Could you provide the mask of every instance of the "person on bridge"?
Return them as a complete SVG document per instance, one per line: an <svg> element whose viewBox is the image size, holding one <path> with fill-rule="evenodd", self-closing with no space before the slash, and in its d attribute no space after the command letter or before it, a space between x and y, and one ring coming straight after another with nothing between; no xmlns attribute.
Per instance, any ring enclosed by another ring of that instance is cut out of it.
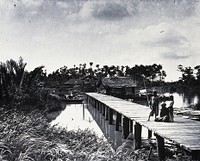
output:
<svg viewBox="0 0 200 161"><path fill-rule="evenodd" d="M170 98L169 108L168 106L169 112L169 121L172 122L174 121L174 116L173 112L174 114L173 110L174 100L174 96L172 95L170 95L169 100Z"/></svg>
<svg viewBox="0 0 200 161"><path fill-rule="evenodd" d="M169 108L166 107L166 103L164 102L160 104L162 105L161 106L160 117L155 118L155 121L162 122L172 122L168 119L170 119L169 114Z"/></svg>
<svg viewBox="0 0 200 161"><path fill-rule="evenodd" d="M151 111L148 118L148 121L150 121L150 117L154 115L155 115L155 119L158 115L159 113L159 98L157 94L157 91L154 91L153 94L152 98L151 96L150 105Z"/></svg>

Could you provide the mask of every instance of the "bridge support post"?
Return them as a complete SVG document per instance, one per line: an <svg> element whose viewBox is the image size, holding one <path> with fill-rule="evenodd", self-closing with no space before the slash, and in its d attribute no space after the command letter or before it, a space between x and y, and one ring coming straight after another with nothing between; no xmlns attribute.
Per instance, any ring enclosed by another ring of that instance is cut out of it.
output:
<svg viewBox="0 0 200 161"><path fill-rule="evenodd" d="M115 131L115 147L119 147L122 143L122 138L121 123L122 115L121 114L117 112L116 114L116 118Z"/></svg>
<svg viewBox="0 0 200 161"><path fill-rule="evenodd" d="M102 126L102 130L105 134L105 105L102 104L101 106L102 110L102 118L101 123L102 121L101 128Z"/></svg>
<svg viewBox="0 0 200 161"><path fill-rule="evenodd" d="M90 96L88 99L88 108L91 112L93 118L95 118L95 108L93 104L92 105L92 100Z"/></svg>
<svg viewBox="0 0 200 161"><path fill-rule="evenodd" d="M165 151L164 144L164 138L160 137L160 136L155 134L157 142L157 149L158 157L160 161L164 161L165 160L164 151Z"/></svg>
<svg viewBox="0 0 200 161"><path fill-rule="evenodd" d="M122 122L123 126L123 132L122 133L124 141L128 136L130 132L130 124L129 119L125 116L123 116L123 124Z"/></svg>
<svg viewBox="0 0 200 161"><path fill-rule="evenodd" d="M96 102L93 98L92 100L92 104L94 111L94 117L96 121L97 119L97 111Z"/></svg>
<svg viewBox="0 0 200 161"><path fill-rule="evenodd" d="M113 122L114 121L113 118L113 109L109 108L108 111L109 112L108 115L108 119L109 123L108 127L108 131L110 139L114 140L115 138L115 133L114 132L115 130Z"/></svg>
<svg viewBox="0 0 200 161"><path fill-rule="evenodd" d="M98 100L97 104L98 102L98 109L97 107L98 111L98 117L99 123L99 127L101 127L101 104Z"/></svg>
<svg viewBox="0 0 200 161"><path fill-rule="evenodd" d="M135 149L140 149L141 147L141 137L142 129L141 125L136 122L135 126L134 124L135 139L135 143L134 141L135 145Z"/></svg>
<svg viewBox="0 0 200 161"><path fill-rule="evenodd" d="M100 116L99 103L97 100L95 100L96 104L95 102L96 110L96 117L97 123L100 127Z"/></svg>
<svg viewBox="0 0 200 161"><path fill-rule="evenodd" d="M200 152L198 151L192 151L192 158L193 160L197 160L200 161Z"/></svg>
<svg viewBox="0 0 200 161"><path fill-rule="evenodd" d="M108 123L109 125L108 116L108 108L109 107L105 106L105 135L108 136Z"/></svg>
<svg viewBox="0 0 200 161"><path fill-rule="evenodd" d="M150 130L148 130L148 139L151 139L152 137L152 131Z"/></svg>
<svg viewBox="0 0 200 161"><path fill-rule="evenodd" d="M129 132L133 133L133 121L129 119L129 123L130 121L129 126L130 131Z"/></svg>
<svg viewBox="0 0 200 161"><path fill-rule="evenodd" d="M84 102L82 102L86 104L86 107L88 107L89 101L89 96L88 95L84 95Z"/></svg>

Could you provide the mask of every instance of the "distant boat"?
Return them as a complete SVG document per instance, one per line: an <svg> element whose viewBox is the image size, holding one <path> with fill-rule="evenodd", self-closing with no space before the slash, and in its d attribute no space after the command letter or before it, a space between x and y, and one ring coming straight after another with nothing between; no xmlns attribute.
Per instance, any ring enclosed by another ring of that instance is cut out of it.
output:
<svg viewBox="0 0 200 161"><path fill-rule="evenodd" d="M82 104L84 100L85 99L73 99L75 98L70 99L66 98L67 99L62 99L60 100L68 104Z"/></svg>

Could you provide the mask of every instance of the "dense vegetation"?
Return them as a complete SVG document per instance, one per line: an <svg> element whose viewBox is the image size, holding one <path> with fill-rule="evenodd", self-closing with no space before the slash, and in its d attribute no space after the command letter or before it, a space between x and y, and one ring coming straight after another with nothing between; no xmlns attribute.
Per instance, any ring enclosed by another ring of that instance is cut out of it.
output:
<svg viewBox="0 0 200 161"><path fill-rule="evenodd" d="M186 87L187 88L196 86L200 86L200 65L198 65L193 68L189 66L187 67L182 66L184 65L178 65L177 70L182 74L178 81L171 83L173 82L165 82L165 78L167 74L163 68L162 65L158 64L146 65L136 65L132 67L126 66L110 65L112 66L105 65L101 67L100 66L99 64L93 65L93 62L89 62L89 67L87 67L86 63L82 64L79 64L79 66L74 65L74 67L70 68L66 66L60 68L53 72L49 74L47 80L52 80L56 81L63 80L67 80L77 78L77 79L83 77L87 75L91 75L95 76L99 78L110 76L123 76L132 77L139 82L145 78L145 79L150 86L154 86L166 84L174 86L175 85L178 87L182 88Z"/></svg>
<svg viewBox="0 0 200 161"><path fill-rule="evenodd" d="M48 78L52 80L68 80L74 78L79 78L83 77L87 75L91 75L95 76L99 78L110 76L124 76L133 77L136 79L143 79L144 77L148 80L150 81L155 80L164 80L164 79L166 76L166 72L165 72L160 64L146 65L135 65L134 67L124 66L119 66L111 65L113 66L104 65L102 68L98 63L94 68L93 66L93 62L89 62L90 65L87 69L87 65L84 63L85 64L81 64L77 67L75 64L73 68L69 68L66 66L60 68L48 75Z"/></svg>
<svg viewBox="0 0 200 161"><path fill-rule="evenodd" d="M184 85L192 87L196 86L200 86L200 65L198 65L193 68L189 66L190 67L184 67L183 65L179 65L178 67L178 71L181 72L182 76L180 78L179 83L183 84Z"/></svg>
<svg viewBox="0 0 200 161"><path fill-rule="evenodd" d="M42 82L43 82L45 78L45 74L43 71L44 66L40 66L35 68L34 70L29 72L25 70L27 63L24 63L22 58L20 57L19 61L10 60L6 61L6 63L1 62L0 65L0 103L6 105L5 107L8 108L14 108L29 111L34 110L32 109L50 110L53 108L60 108L60 102L50 94L50 92L44 88L43 87Z"/></svg>
<svg viewBox="0 0 200 161"><path fill-rule="evenodd" d="M107 154L104 156L108 156L112 151L108 143L107 143L101 139L98 139L95 134L89 131L68 131L64 129L53 127L49 124L41 111L34 111L27 113L21 111L15 110L7 110L0 108L1 115L0 124L1 122L0 133L0 160L7 161L50 161L79 160L81 161L86 159L90 155L94 157L99 157L94 154L101 154Z"/></svg>

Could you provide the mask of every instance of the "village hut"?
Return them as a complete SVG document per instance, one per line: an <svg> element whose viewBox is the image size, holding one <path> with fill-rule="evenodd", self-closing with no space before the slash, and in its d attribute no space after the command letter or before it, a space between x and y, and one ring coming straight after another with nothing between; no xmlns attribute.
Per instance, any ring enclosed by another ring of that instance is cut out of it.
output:
<svg viewBox="0 0 200 161"><path fill-rule="evenodd" d="M77 92L78 92L82 91L83 81L84 80L76 79L71 79L67 81L67 83L66 81L62 87L67 93L70 91L72 91L76 93Z"/></svg>
<svg viewBox="0 0 200 161"><path fill-rule="evenodd" d="M82 86L83 82L82 80L78 79L72 79L68 80L68 81L64 83L64 86L67 88L74 88L76 86Z"/></svg>
<svg viewBox="0 0 200 161"><path fill-rule="evenodd" d="M98 78L92 75L88 75L86 76L81 78L81 79L83 82L83 91L86 92L96 92L96 85L98 81Z"/></svg>
<svg viewBox="0 0 200 161"><path fill-rule="evenodd" d="M135 94L136 83L135 82L132 78L128 77L111 77L107 78L103 78L100 83L101 85L98 87L102 88L102 87L104 88L107 95L111 95L119 98L126 99L133 99Z"/></svg>

